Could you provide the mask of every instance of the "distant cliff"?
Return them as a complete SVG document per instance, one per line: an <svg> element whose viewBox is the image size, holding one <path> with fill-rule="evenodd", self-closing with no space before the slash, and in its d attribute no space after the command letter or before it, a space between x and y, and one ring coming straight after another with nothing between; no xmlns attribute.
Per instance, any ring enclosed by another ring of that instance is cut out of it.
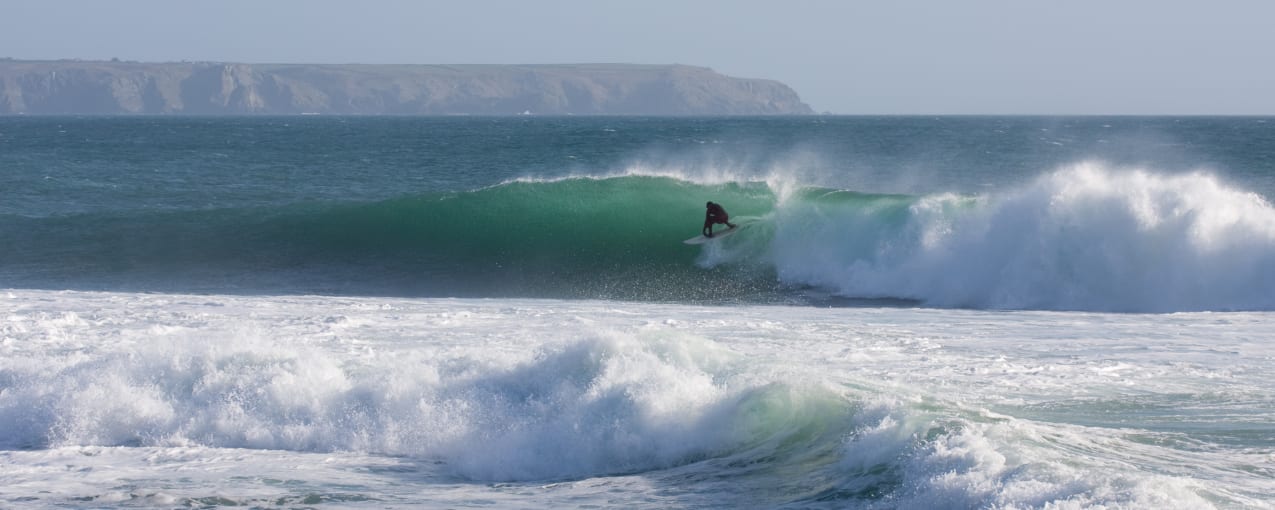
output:
<svg viewBox="0 0 1275 510"><path fill-rule="evenodd" d="M29 61L0 59L0 114L308 114L401 115L508 115L525 113L553 115L775 115L813 113L791 88L776 81L727 77L706 68L678 65L584 64L574 65L343 65L201 63L152 63L85 61Z"/></svg>

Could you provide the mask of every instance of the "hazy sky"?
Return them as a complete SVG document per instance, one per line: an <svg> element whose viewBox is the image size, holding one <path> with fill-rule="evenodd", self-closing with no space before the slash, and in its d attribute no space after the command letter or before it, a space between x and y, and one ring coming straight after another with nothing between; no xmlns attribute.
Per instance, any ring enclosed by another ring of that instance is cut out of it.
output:
<svg viewBox="0 0 1275 510"><path fill-rule="evenodd" d="M678 63L706 66L733 76L776 79L792 86L815 110L846 114L984 113L1105 114L1275 114L1275 2L1267 0L1023 0L737 1L655 0L630 1L574 0L339 1L335 0L5 0L0 3L0 56L24 59L119 59L147 61L195 60L253 62L462 64L466 63L578 63L583 62Z"/></svg>

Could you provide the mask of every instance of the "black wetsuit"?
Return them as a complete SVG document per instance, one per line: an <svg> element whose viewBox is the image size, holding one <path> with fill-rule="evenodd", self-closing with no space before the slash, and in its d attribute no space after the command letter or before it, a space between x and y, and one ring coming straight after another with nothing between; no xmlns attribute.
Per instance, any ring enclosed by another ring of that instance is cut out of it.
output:
<svg viewBox="0 0 1275 510"><path fill-rule="evenodd" d="M703 236L712 237L712 225L717 224L725 224L732 228L735 226L729 223L729 216L722 206L718 204L709 202L706 207L706 215L704 225L702 230Z"/></svg>

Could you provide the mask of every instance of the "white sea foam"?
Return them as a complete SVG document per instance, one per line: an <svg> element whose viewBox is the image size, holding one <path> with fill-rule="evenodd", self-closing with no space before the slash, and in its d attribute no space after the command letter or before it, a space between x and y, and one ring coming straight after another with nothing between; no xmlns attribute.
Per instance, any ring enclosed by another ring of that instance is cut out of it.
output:
<svg viewBox="0 0 1275 510"><path fill-rule="evenodd" d="M871 206L801 201L781 204L773 218L774 242L768 254L783 281L819 286L847 296L913 298L932 305L981 308L1152 311L1275 309L1275 295L1268 291L1275 283L1275 209L1258 195L1230 187L1208 173L1166 176L1142 170L1114 169L1099 163L1086 163L1045 175L1025 187L974 197L941 194L918 198L902 216Z"/></svg>
<svg viewBox="0 0 1275 510"><path fill-rule="evenodd" d="M1275 370L1271 323L1265 313L1134 315L1040 312L742 307L723 308L601 302L414 300L63 293L15 290L0 310L0 444L0 501L43 507L81 497L97 506L309 502L450 505L480 499L527 507L590 504L676 506L981 507L1263 507L1274 496L1270 399Z"/></svg>

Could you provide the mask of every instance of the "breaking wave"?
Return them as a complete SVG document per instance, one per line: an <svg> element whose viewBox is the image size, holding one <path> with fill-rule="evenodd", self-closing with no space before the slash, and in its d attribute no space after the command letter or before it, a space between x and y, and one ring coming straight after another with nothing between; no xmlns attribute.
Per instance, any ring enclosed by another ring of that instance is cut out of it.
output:
<svg viewBox="0 0 1275 510"><path fill-rule="evenodd" d="M698 182L669 175L627 175L516 180L472 191L410 195L371 203L321 202L262 208L175 212L102 213L60 217L0 219L0 238L10 246L5 276L13 287L317 293L426 296L587 298L683 302L835 302L839 299L898 300L939 307L1126 311L1267 310L1275 307L1275 210L1259 195L1231 187L1206 172L1173 176L1088 162L1048 174L1015 189L979 195L935 194L918 196L863 193L773 180ZM746 225L740 233L701 248L679 242L698 233L704 200L721 202Z"/></svg>

